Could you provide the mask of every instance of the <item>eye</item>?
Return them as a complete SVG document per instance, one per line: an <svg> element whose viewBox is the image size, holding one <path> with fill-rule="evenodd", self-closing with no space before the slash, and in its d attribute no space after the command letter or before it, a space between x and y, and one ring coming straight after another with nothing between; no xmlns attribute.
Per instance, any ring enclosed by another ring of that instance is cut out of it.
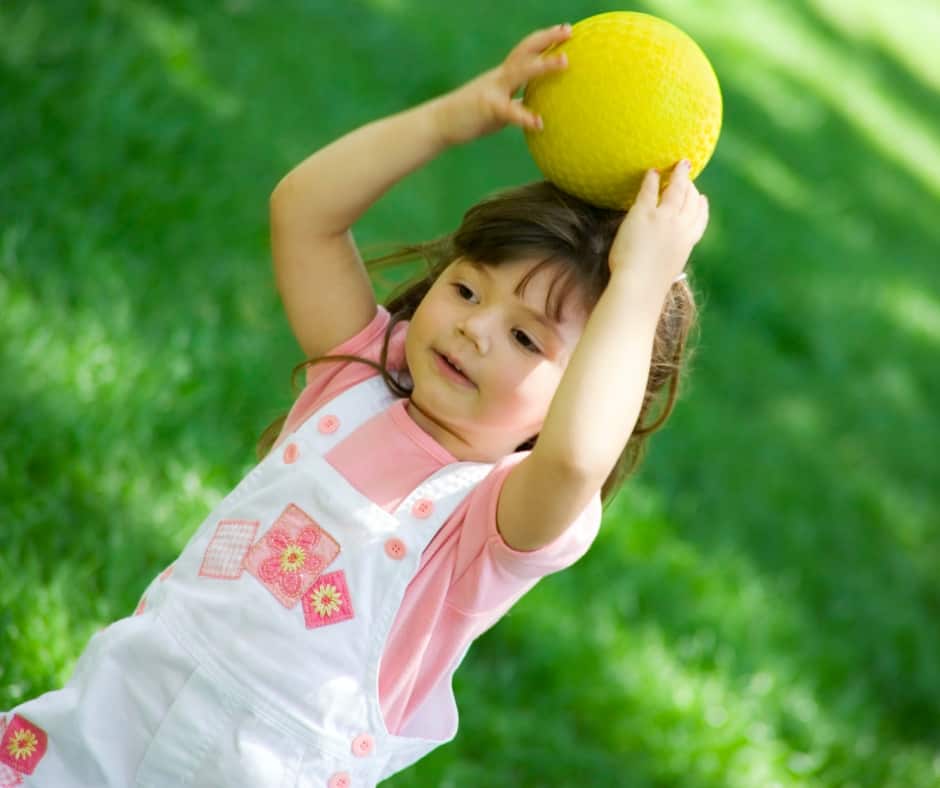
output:
<svg viewBox="0 0 940 788"><path fill-rule="evenodd" d="M458 282L453 285L455 289L463 300L468 300L473 297L473 291L465 285ZM463 294L469 294L469 297L467 297Z"/></svg>
<svg viewBox="0 0 940 788"><path fill-rule="evenodd" d="M528 351L534 353L539 353L541 352L537 345L523 332L517 329L512 332L518 337L519 337L518 342L522 346Z"/></svg>

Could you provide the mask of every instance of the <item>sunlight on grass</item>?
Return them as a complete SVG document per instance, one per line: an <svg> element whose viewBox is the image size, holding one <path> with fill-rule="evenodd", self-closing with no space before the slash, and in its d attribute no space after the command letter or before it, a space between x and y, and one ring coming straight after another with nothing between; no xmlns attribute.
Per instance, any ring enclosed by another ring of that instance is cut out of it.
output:
<svg viewBox="0 0 940 788"><path fill-rule="evenodd" d="M227 490L206 481L208 471L174 459L154 469L141 460L143 453L139 443L143 427L134 415L143 392L150 390L153 406L163 399L165 408L172 407L173 385L190 377L190 364L184 353L170 346L165 352L171 357L155 362L152 352L134 342L127 303L114 302L106 325L99 315L83 311L62 315L51 312L26 293L0 279L0 313L4 316L5 339L18 349L19 385L26 394L44 402L51 413L71 413L80 430L91 432L96 425L81 424L80 414L86 406L98 405L113 416L106 429L112 433L89 441L89 448L96 444L107 456L98 458L100 465L84 477L84 483L106 500L131 492L128 500L138 502L140 522L173 523L170 533L185 535L221 498ZM202 513L193 520L178 522L181 507L192 513ZM89 455L76 463L94 462L94 449Z"/></svg>
<svg viewBox="0 0 940 788"><path fill-rule="evenodd" d="M727 160L736 162L741 175L758 191L765 191L782 206L796 213L801 213L812 207L816 199L804 176L787 166L785 162L771 151L765 150L745 136L729 129L724 131L722 137L723 155Z"/></svg>
<svg viewBox="0 0 940 788"><path fill-rule="evenodd" d="M733 0L707 5L686 0L653 0L650 4L655 12L673 20L697 40L707 53L711 50L735 53L722 59L720 71L722 81L740 86L760 102L758 73L775 72L786 74L798 85L824 100L886 159L903 168L933 194L940 196L940 148L935 129L925 116L915 114L892 94L891 85L879 81L869 70L861 67L849 48L837 48L809 26L796 10L781 6ZM913 29L920 21L915 17L905 16L906 25ZM855 8L856 3L844 3L846 9Z"/></svg>
<svg viewBox="0 0 940 788"><path fill-rule="evenodd" d="M940 49L937 45L940 32L940 6L933 0L906 0L902 3L874 2L848 2L844 0L812 0L812 4L831 24L858 41L876 43L901 62L920 80L940 91Z"/></svg>
<svg viewBox="0 0 940 788"><path fill-rule="evenodd" d="M927 291L895 282L883 288L876 300L878 308L893 322L916 336L926 339L936 345L940 345L940 302Z"/></svg>
<svg viewBox="0 0 940 788"><path fill-rule="evenodd" d="M775 705L772 694L779 683L770 672L763 671L737 687L714 670L701 670L682 663L676 656L676 649L651 625L609 647L612 657L606 674L612 686L620 686L630 709L629 717L669 721L649 749L661 758L673 761L676 773L698 775L719 781L730 788L752 788L756 786L809 786L823 784L805 780L824 763L819 753L793 752L791 744L776 735L772 718ZM788 686L785 701L805 726L811 726L819 738L833 738L820 709L810 694ZM689 757L687 761L674 763L679 752Z"/></svg>
<svg viewBox="0 0 940 788"><path fill-rule="evenodd" d="M613 550L619 542L641 544L642 560L634 550L626 549L628 582L607 588L606 596L587 602L580 616L564 604L564 593L552 587L558 603L523 608L532 628L544 631L548 642L581 643L588 654L604 654L604 661L597 666L607 679L586 690L607 713L605 725L614 744L639 739L639 746L661 765L664 775L688 775L704 782L742 788L757 786L824 786L809 779L826 764L830 748L849 742L859 729L847 730L822 707L800 677L799 661L790 662L780 644L799 641L803 629L778 590L744 561L726 554L705 556L686 543L631 523L623 537L608 536L594 549ZM647 601L656 605L655 624L642 615L622 615L617 599L644 592L644 586L677 589L678 598L654 597ZM734 644L748 644L742 654ZM658 543L650 552L650 537Z"/></svg>
<svg viewBox="0 0 940 788"><path fill-rule="evenodd" d="M602 551L620 566L620 580L606 583L602 594L582 593L585 601L579 611L570 606L573 578L565 575L541 587L539 605L520 604L517 622L528 634L538 632L546 643L564 644L544 659L557 662L595 707L604 710L605 747L636 747L650 754L665 776L686 775L694 785L828 787L845 769L847 759L877 759L889 786L922 785L926 775L938 775L930 747L917 742L891 745L890 763L880 752L880 732L864 698L864 685L847 675L835 686L821 687L820 676L806 669L835 646L791 602L790 578L768 576L739 554L723 551L705 553L679 538L656 511L657 496L630 490L631 504L637 503L639 514L628 523L608 522L593 550ZM833 653L827 670L840 670L845 658ZM596 670L607 678L584 684L583 676Z"/></svg>
<svg viewBox="0 0 940 788"><path fill-rule="evenodd" d="M820 412L819 404L808 396L791 393L767 404L768 411L786 428L797 434L809 439L820 434L824 425Z"/></svg>
<svg viewBox="0 0 940 788"><path fill-rule="evenodd" d="M176 21L165 11L156 6L144 2L110 1L106 3L111 11L122 16L138 34L143 42L161 59L169 79L179 91L216 116L229 119L241 111L242 105L238 98L213 81L202 65L199 49L200 45L199 33L193 21Z"/></svg>

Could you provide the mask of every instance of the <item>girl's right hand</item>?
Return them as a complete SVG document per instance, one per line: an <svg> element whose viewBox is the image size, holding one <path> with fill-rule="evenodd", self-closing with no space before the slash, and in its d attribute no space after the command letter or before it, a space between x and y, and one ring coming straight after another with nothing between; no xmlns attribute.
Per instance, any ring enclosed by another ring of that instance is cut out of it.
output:
<svg viewBox="0 0 940 788"><path fill-rule="evenodd" d="M523 106L522 99L513 99L516 92L533 78L549 72L562 70L567 67L567 59L563 54L543 58L542 53L550 46L567 40L571 34L571 25L559 25L532 33L515 46L502 63L455 90L442 96L435 102L436 120L441 137L447 145L461 144L494 132L510 124L532 129L541 129L541 119Z"/></svg>
<svg viewBox="0 0 940 788"><path fill-rule="evenodd" d="M683 271L693 249L703 236L709 220L709 206L707 198L699 192L690 179L690 162L684 159L671 170L668 185L660 196L660 173L653 168L647 171L635 201L620 224L609 253L608 262L612 276L626 275L667 290Z"/></svg>

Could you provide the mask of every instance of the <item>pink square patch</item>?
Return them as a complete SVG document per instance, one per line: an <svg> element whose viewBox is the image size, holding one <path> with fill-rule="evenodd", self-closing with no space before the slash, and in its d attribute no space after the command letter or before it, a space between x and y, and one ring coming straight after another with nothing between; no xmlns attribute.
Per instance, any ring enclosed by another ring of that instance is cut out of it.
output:
<svg viewBox="0 0 940 788"><path fill-rule="evenodd" d="M237 579L242 575L243 561L254 539L259 523L258 521L231 520L223 520L218 523L216 531L209 543L201 566L198 573L201 576L219 579ZM172 571L172 566L167 571Z"/></svg>
<svg viewBox="0 0 940 788"><path fill-rule="evenodd" d="M304 592L302 604L307 628L313 628L350 619L354 617L351 601L343 570L339 570L321 576L311 587Z"/></svg>
<svg viewBox="0 0 940 788"><path fill-rule="evenodd" d="M23 780L22 775L18 772L12 769L5 764L0 763L0 788L13 788L22 784ZM0 740L2 740L6 727L6 719L0 716Z"/></svg>
<svg viewBox="0 0 940 788"><path fill-rule="evenodd" d="M31 774L45 753L47 746L47 734L41 729L16 713L9 723L0 740L0 762L20 773Z"/></svg>
<svg viewBox="0 0 940 788"><path fill-rule="evenodd" d="M339 554L341 548L334 538L296 505L289 504L274 523L265 536L253 545L244 561L244 568L255 576L286 608L292 608L302 596L303 592Z"/></svg>

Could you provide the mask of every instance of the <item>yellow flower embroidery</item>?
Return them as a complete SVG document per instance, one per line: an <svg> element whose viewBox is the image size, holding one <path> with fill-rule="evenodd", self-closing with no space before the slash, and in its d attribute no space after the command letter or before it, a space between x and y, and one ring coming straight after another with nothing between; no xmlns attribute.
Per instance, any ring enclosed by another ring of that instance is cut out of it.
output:
<svg viewBox="0 0 940 788"><path fill-rule="evenodd" d="M7 751L14 759L21 760L25 760L32 756L38 746L38 742L37 738L33 732L28 730L17 730L12 735L10 741L7 746Z"/></svg>
<svg viewBox="0 0 940 788"><path fill-rule="evenodd" d="M283 572L294 572L303 567L306 559L306 554L304 550L300 545L294 544L290 544L282 551L280 559L280 565Z"/></svg>
<svg viewBox="0 0 940 788"><path fill-rule="evenodd" d="M312 591L311 598L314 610L322 617L326 617L331 616L341 608L343 602L342 595L333 584L325 584Z"/></svg>

